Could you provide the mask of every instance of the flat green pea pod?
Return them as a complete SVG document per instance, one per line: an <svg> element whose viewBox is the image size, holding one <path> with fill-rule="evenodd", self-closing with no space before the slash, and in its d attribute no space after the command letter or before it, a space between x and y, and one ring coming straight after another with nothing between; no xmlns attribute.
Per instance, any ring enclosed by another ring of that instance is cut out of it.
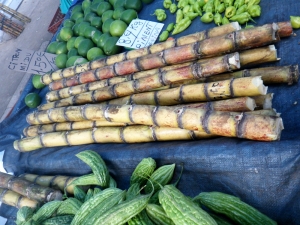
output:
<svg viewBox="0 0 300 225"><path fill-rule="evenodd" d="M188 198L173 185L166 185L159 191L159 201L167 216L172 219L175 225L181 225L185 224L192 225L217 225L214 219L206 212L198 206L191 200Z"/></svg>
<svg viewBox="0 0 300 225"><path fill-rule="evenodd" d="M193 7L193 12L199 14L197 15L202 16L202 12L201 8L200 3L198 0L192 7Z"/></svg>
<svg viewBox="0 0 300 225"><path fill-rule="evenodd" d="M225 10L225 3L221 3L216 9L215 11L219 13L223 13Z"/></svg>
<svg viewBox="0 0 300 225"><path fill-rule="evenodd" d="M294 29L299 29L300 27L300 16L290 16L290 20L291 24Z"/></svg>
<svg viewBox="0 0 300 225"><path fill-rule="evenodd" d="M229 20L238 22L239 24L243 24L247 23L250 19L253 22L255 22L251 17L249 13L248 12L244 12L244 13L237 15L234 16L229 19Z"/></svg>
<svg viewBox="0 0 300 225"><path fill-rule="evenodd" d="M223 24L221 25L229 24L230 22L227 17L224 16L222 19L221 23Z"/></svg>
<svg viewBox="0 0 300 225"><path fill-rule="evenodd" d="M249 7L253 5L258 5L260 2L260 0L249 0L248 5L247 3L248 7Z"/></svg>
<svg viewBox="0 0 300 225"><path fill-rule="evenodd" d="M183 13L181 9L179 9L178 11L177 9L176 16L176 24L180 22L183 18L184 17Z"/></svg>
<svg viewBox="0 0 300 225"><path fill-rule="evenodd" d="M189 12L186 14L186 18L187 16L190 20L194 20L198 15L198 14L193 12Z"/></svg>
<svg viewBox="0 0 300 225"><path fill-rule="evenodd" d="M233 17L236 13L236 8L234 6L230 6L226 8L225 13L225 17L229 18Z"/></svg>
<svg viewBox="0 0 300 225"><path fill-rule="evenodd" d="M261 14L261 7L258 5L253 5L249 7L248 8L247 12L249 13L251 17L259 17Z"/></svg>
<svg viewBox="0 0 300 225"><path fill-rule="evenodd" d="M156 224L161 225L175 225L173 221L168 217L162 207L156 204L152 204L148 203L146 207L146 210L147 214L152 221Z"/></svg>
<svg viewBox="0 0 300 225"><path fill-rule="evenodd" d="M171 12L172 14L176 12L177 10L177 5L174 3L172 3L169 9L170 10L170 14Z"/></svg>
<svg viewBox="0 0 300 225"><path fill-rule="evenodd" d="M235 0L234 5L234 7L238 8L237 9L241 7L241 6L245 4L245 1L243 0Z"/></svg>
<svg viewBox="0 0 300 225"><path fill-rule="evenodd" d="M209 23L213 21L214 19L214 15L210 12L206 12L200 19L201 21L205 23Z"/></svg>
<svg viewBox="0 0 300 225"><path fill-rule="evenodd" d="M186 5L182 10L184 15L189 12L190 8L190 5Z"/></svg>
<svg viewBox="0 0 300 225"><path fill-rule="evenodd" d="M164 0L163 4L164 8L169 9L172 3L172 0Z"/></svg>
<svg viewBox="0 0 300 225"><path fill-rule="evenodd" d="M238 198L234 196L227 194L219 192L202 192L193 199L193 201L201 204L205 206L214 212L219 213L226 216L236 223L246 225L276 225L277 223L273 220L263 214L253 207L242 201Z"/></svg>
<svg viewBox="0 0 300 225"><path fill-rule="evenodd" d="M225 6L225 8L232 6L233 6L234 0L224 0Z"/></svg>
<svg viewBox="0 0 300 225"><path fill-rule="evenodd" d="M238 15L242 13L247 12L248 6L245 4L243 5L236 10L236 15Z"/></svg>
<svg viewBox="0 0 300 225"><path fill-rule="evenodd" d="M142 160L136 167L131 176L130 181L130 185L137 183L141 185L142 185L147 182L147 179L151 176L154 171L156 167L156 163L155 160L150 157L142 159Z"/></svg>
<svg viewBox="0 0 300 225"><path fill-rule="evenodd" d="M214 21L216 25L220 26L222 23L222 15L220 13L216 13L214 16Z"/></svg>
<svg viewBox="0 0 300 225"><path fill-rule="evenodd" d="M164 21L167 17L166 12L165 14L165 10L161 9L156 9L154 13L154 15L156 15L158 21Z"/></svg>
<svg viewBox="0 0 300 225"><path fill-rule="evenodd" d="M187 17L185 17L185 18L180 21L180 22L176 24L172 33L172 35L174 35L184 31L185 30L189 27L192 21Z"/></svg>
<svg viewBox="0 0 300 225"><path fill-rule="evenodd" d="M170 32L174 29L174 25L176 25L174 23L170 23L167 27L166 29L169 33Z"/></svg>

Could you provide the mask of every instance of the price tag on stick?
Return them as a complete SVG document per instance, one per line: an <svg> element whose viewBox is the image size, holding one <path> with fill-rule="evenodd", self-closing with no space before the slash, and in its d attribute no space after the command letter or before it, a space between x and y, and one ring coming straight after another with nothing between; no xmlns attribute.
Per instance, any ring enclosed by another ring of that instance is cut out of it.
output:
<svg viewBox="0 0 300 225"><path fill-rule="evenodd" d="M157 39L158 36L164 25L163 23L159 23L151 21L137 19L133 19L125 31L116 44L119 46L122 46L130 48L137 49L143 48L154 44Z"/></svg>
<svg viewBox="0 0 300 225"><path fill-rule="evenodd" d="M7 67L8 69L23 72L42 75L50 71L54 71L58 69L55 64L55 59L57 55L44 52L29 50L19 49L18 47L13 53L8 62Z"/></svg>

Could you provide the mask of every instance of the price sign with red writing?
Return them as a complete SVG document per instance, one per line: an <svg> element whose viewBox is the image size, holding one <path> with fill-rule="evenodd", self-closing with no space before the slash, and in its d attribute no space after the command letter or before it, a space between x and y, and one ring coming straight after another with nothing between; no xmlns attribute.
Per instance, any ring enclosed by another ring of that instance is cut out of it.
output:
<svg viewBox="0 0 300 225"><path fill-rule="evenodd" d="M8 58L11 60L9 60L7 65L8 69L23 72L42 75L50 71L54 71L58 69L55 64L55 60L56 56L57 55L44 52L34 51L30 50L26 50L18 48L13 53L11 57Z"/></svg>

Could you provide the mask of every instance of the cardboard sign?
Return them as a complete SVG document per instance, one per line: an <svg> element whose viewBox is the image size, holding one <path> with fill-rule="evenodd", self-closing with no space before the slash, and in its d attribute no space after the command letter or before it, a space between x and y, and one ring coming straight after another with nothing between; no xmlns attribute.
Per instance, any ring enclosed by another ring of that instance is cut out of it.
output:
<svg viewBox="0 0 300 225"><path fill-rule="evenodd" d="M164 25L163 23L159 23L145 20L136 19L131 21L131 22L125 31L116 44L120 46L128 47L129 48L138 49L146 47L151 45L154 44L160 32Z"/></svg>
<svg viewBox="0 0 300 225"><path fill-rule="evenodd" d="M19 48L15 50L15 51L10 58L10 59L7 66L9 68L7 69L23 72L42 75L50 71L54 71L58 69L55 64L55 59L57 55L44 52L40 52L36 51L20 49Z"/></svg>

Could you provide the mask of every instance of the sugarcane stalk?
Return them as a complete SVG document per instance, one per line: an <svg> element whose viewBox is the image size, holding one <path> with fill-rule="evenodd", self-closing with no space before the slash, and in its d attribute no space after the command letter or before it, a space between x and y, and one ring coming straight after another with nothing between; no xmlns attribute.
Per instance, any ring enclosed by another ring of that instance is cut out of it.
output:
<svg viewBox="0 0 300 225"><path fill-rule="evenodd" d="M267 93L266 95L252 96L252 99L254 99L256 105L256 109L272 109L272 102L274 93Z"/></svg>
<svg viewBox="0 0 300 225"><path fill-rule="evenodd" d="M213 28L193 34L181 37L177 39L167 41L155 44L151 46L140 49L133 50L126 52L107 57L103 59L96 60L80 65L74 66L67 68L44 74L41 78L42 83L47 85L56 80L59 80L64 77L69 77L73 76L77 73L80 73L84 71L93 70L119 62L126 60L132 59L146 55L156 53L172 47L185 45L189 44L209 38L221 35L227 34L240 29L239 23L234 22L229 24Z"/></svg>
<svg viewBox="0 0 300 225"><path fill-rule="evenodd" d="M19 209L25 206L33 208L37 208L39 206L39 202L36 201L23 196L16 192L4 188L0 188L0 202L1 202L10 206L11 206L15 207Z"/></svg>
<svg viewBox="0 0 300 225"><path fill-rule="evenodd" d="M74 192L74 185L71 185L72 181L79 177L73 177L58 175L53 176L41 175L33 174L29 174L25 173L27 174L22 174L18 177L20 177L26 180L34 183L44 187L49 187L54 189L59 190L63 192L66 190L68 193L73 194Z"/></svg>
<svg viewBox="0 0 300 225"><path fill-rule="evenodd" d="M284 37L288 37L292 35L293 33L293 29L291 25L291 22L289 21L284 21L282 22L278 22L277 24L279 28L278 33L278 34L281 38Z"/></svg>
<svg viewBox="0 0 300 225"><path fill-rule="evenodd" d="M188 62L186 63L178 64L150 70L133 73L134 74L118 77L109 78L104 80L96 81L80 85L78 79L77 81L78 76L72 77L72 82L74 85L75 81L78 85L65 88L61 87L61 89L55 91L47 92L46 97L47 101L50 102L65 98L86 92L96 90L108 86L119 83L137 79L160 73L171 70L190 65L194 62ZM240 66L241 68L247 65L254 64L259 64L268 62L277 61L277 51L274 45L263 47L241 51L239 54L240 58ZM49 89L52 90L51 86L53 83L49 84ZM205 80L205 78L200 78L199 81ZM203 59L197 61L199 62L203 61ZM68 86L68 84L65 85Z"/></svg>
<svg viewBox="0 0 300 225"><path fill-rule="evenodd" d="M278 112L276 110L272 108L273 109L268 109L256 110L249 112L245 112L247 113L251 113L253 115L270 116L280 117L280 113L276 113Z"/></svg>
<svg viewBox="0 0 300 225"><path fill-rule="evenodd" d="M48 124L43 125L29 126L24 129L23 132L26 137L33 137L39 134L54 132L60 131L77 130L92 128L107 126L126 126L132 124L110 122L106 121L79 121L77 122L67 122ZM178 105L179 107L188 108L194 108L210 110L223 111L233 111L238 112L253 111L256 106L255 102L252 98L248 97L239 97L241 98L236 98L224 100L215 101L211 102L205 102L188 104ZM112 103L108 102L108 104L133 104L133 103L128 101L126 102L120 102ZM135 104L139 103L134 103Z"/></svg>
<svg viewBox="0 0 300 225"><path fill-rule="evenodd" d="M95 70L91 70L78 74L80 84L106 79L117 76L126 75L140 71L163 67L167 65L177 64L184 62L193 61L197 59L206 58L224 54L262 46L277 42L279 39L277 32L278 26L275 24L269 24L253 29L246 29L233 32L232 33L203 40L203 41L177 47L167 49L160 52L143 56L133 59L122 61L109 66L102 67ZM60 80L55 81L55 85L51 86L54 88L54 86L65 87L64 84L68 83L68 77Z"/></svg>
<svg viewBox="0 0 300 225"><path fill-rule="evenodd" d="M18 193L32 200L34 200L40 202L46 202L54 200L60 200L62 199L62 195L60 191L52 189L53 188L46 188L23 179L23 178L16 177L12 175L0 172L0 188L8 189Z"/></svg>
<svg viewBox="0 0 300 225"><path fill-rule="evenodd" d="M182 67L172 70L166 71L150 76L138 79L131 81L124 82L98 89L94 91L87 92L53 102L47 103L39 106L39 110L46 110L52 108L62 107L66 106L84 104L88 103L105 101L111 99L129 95L135 93L148 91L157 88L167 85L173 82L182 80L191 79L198 77L204 77L209 76L220 73L226 71L235 70L240 67L239 62L239 55L240 54L236 53L226 55L207 59L199 62L195 62L189 66Z"/></svg>

